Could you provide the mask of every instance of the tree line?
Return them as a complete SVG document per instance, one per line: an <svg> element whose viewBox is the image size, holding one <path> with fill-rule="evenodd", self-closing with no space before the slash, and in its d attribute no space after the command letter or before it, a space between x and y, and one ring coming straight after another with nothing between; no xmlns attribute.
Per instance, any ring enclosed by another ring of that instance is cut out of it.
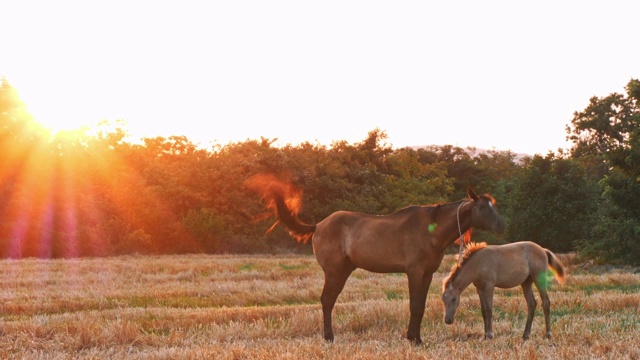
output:
<svg viewBox="0 0 640 360"><path fill-rule="evenodd" d="M467 186L494 195L507 222L507 231L500 239L479 231L474 234L474 240L496 243L530 240L557 252L576 252L593 260L640 265L640 124L640 81L633 79L625 86L626 93L592 98L584 110L576 112L567 127L567 137L573 144L572 148L521 158L512 152L443 146L393 149L387 142L385 130L373 129L359 142L336 141L329 146L308 142L297 145L274 146L276 139L249 140L201 148L183 136L145 138L138 142L129 141L123 125L105 123L99 128L49 134L32 118L15 90L4 78L0 84L0 258L107 256L125 254L310 252L310 244L296 244L281 227L266 235L275 218L265 216L260 197L246 186L246 180L257 174L272 174L303 190L302 220L315 223L338 209L385 214L409 205L454 201L465 197Z"/></svg>

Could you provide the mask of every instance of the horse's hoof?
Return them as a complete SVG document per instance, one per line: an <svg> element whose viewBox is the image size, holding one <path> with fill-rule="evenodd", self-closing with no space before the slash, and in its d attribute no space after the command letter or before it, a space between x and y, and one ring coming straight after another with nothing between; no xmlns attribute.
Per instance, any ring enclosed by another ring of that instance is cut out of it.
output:
<svg viewBox="0 0 640 360"><path fill-rule="evenodd" d="M332 335L326 335L325 334L324 339L326 342L333 343L334 341L334 336Z"/></svg>
<svg viewBox="0 0 640 360"><path fill-rule="evenodd" d="M413 345L417 346L422 344L422 341L420 337L416 337L418 338L408 338L408 339Z"/></svg>
<svg viewBox="0 0 640 360"><path fill-rule="evenodd" d="M492 340L494 337L493 333L489 333L485 334L485 340Z"/></svg>

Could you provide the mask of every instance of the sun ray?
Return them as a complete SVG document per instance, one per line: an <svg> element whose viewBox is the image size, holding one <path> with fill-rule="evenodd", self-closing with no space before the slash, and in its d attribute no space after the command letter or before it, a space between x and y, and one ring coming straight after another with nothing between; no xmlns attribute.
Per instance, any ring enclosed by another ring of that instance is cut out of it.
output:
<svg viewBox="0 0 640 360"><path fill-rule="evenodd" d="M45 214L42 209L46 207L47 189L51 179L50 165L42 158L43 154L39 143L32 149L26 149L18 158L25 160L18 172L11 176L13 189L12 194L8 201L9 205L4 214L9 222L14 224L11 233L7 251L8 257L20 257L29 254L35 250L30 238L34 237L32 223L35 222L42 227L42 218L37 214Z"/></svg>
<svg viewBox="0 0 640 360"><path fill-rule="evenodd" d="M52 197L49 193L47 200L45 200L44 206L41 211L41 214L39 218L40 223L39 246L36 250L36 255L41 258L50 258L52 254L53 243L54 237L52 231L54 227L55 215L55 211Z"/></svg>
<svg viewBox="0 0 640 360"><path fill-rule="evenodd" d="M192 251L200 246L182 224L180 211L176 211L175 205L167 202L163 188L149 183L150 179L140 166L144 160L139 155L141 151L152 155L153 151L167 151L164 147L144 149L147 145L129 143L126 132L121 128L123 122L102 122L94 128L86 126L76 129L62 129L53 133L44 130L45 126L35 120L13 88L3 82L0 88L4 107L0 115L0 150L4 156L0 165L0 191L3 201L0 205L0 251L3 256L15 258L33 256L42 258L110 255L135 251L167 251L175 246L169 239L177 237L185 240L179 247Z"/></svg>

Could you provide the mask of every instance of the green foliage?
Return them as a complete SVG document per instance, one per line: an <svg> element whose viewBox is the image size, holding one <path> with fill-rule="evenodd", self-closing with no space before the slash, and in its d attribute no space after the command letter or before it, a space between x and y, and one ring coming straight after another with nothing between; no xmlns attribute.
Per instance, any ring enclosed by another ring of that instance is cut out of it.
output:
<svg viewBox="0 0 640 360"><path fill-rule="evenodd" d="M555 252L565 252L574 250L574 241L587 238L598 209L598 191L597 184L590 182L583 168L574 160L560 158L550 154L545 157L537 155L524 167L510 195L507 199L508 205L505 215L508 219L509 225L505 236L511 241L521 241L526 240L533 241Z"/></svg>
<svg viewBox="0 0 640 360"><path fill-rule="evenodd" d="M640 217L637 202L640 198L640 183L635 179L630 178L614 170L600 183L605 185L603 206L599 209L598 220L593 227L589 238L580 242L580 252L583 256L596 259L605 262L636 265L640 264Z"/></svg>
<svg viewBox="0 0 640 360"><path fill-rule="evenodd" d="M383 200L385 207L385 212L390 212L411 205L417 205L435 203L446 201L448 196L453 190L453 180L448 176L445 164L441 162L433 163L422 162L419 152L408 148L400 149L389 155L387 162L388 171L386 188L388 192Z"/></svg>
<svg viewBox="0 0 640 360"><path fill-rule="evenodd" d="M142 229L132 229L131 225L120 219L114 218L98 225L94 231L98 233L105 243L108 255L119 255L137 253L145 254L154 252L154 245L149 235Z"/></svg>
<svg viewBox="0 0 640 360"><path fill-rule="evenodd" d="M193 209L188 211L182 220L182 224L195 241L199 243L204 251L211 253L219 253L224 251L224 242L228 235L225 233L225 224L224 219L213 210L207 209L201 209L195 210Z"/></svg>
<svg viewBox="0 0 640 360"><path fill-rule="evenodd" d="M567 129L575 145L573 156L580 161L599 178L604 200L601 204L597 220L588 239L580 242L582 255L597 258L603 261L628 263L636 265L640 264L640 247L637 240L640 234L640 208L638 204L640 197L640 81L633 79L626 86L627 95L614 93L602 98L593 97L585 111L575 113L572 123L573 127Z"/></svg>

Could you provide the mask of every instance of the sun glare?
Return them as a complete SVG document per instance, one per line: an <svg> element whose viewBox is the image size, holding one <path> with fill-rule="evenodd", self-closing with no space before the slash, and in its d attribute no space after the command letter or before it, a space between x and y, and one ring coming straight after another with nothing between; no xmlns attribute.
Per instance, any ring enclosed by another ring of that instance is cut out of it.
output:
<svg viewBox="0 0 640 360"><path fill-rule="evenodd" d="M65 99L58 94L53 94L47 90L40 90L36 87L31 87L23 85L18 80L18 84L14 85L20 99L26 106L28 112L32 115L34 120L50 132L54 136L61 132L72 132L81 130L85 131L91 127L91 123L77 114L78 105L71 101Z"/></svg>
<svg viewBox="0 0 640 360"><path fill-rule="evenodd" d="M40 104L32 102L26 102L29 112L34 116L34 120L39 123L53 135L63 132L72 132L86 129L91 127L89 123L81 120L73 118L70 114L66 116L54 111L50 111L51 107L46 104Z"/></svg>

